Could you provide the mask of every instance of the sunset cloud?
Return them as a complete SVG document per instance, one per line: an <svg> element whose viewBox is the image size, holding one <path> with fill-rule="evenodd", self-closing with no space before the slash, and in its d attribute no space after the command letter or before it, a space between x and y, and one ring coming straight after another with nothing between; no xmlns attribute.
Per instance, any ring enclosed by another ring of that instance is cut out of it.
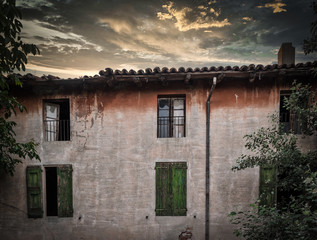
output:
<svg viewBox="0 0 317 240"><path fill-rule="evenodd" d="M191 30L195 30L211 28L220 28L231 25L231 24L227 18L221 21L215 19L214 17L217 17L221 14L212 8L209 8L204 6L200 5L195 9L188 7L184 7L179 10L175 7L173 2L170 2L166 5L162 5L162 8L166 9L168 13L158 12L157 17L161 20L174 20L174 25L178 30L183 32ZM207 14L207 10L208 12L210 14Z"/></svg>
<svg viewBox="0 0 317 240"><path fill-rule="evenodd" d="M316 53L306 56L300 51L303 38L309 31L310 23L314 21L314 14L309 7L311 0L294 1L288 0L279 1L273 0L249 1L242 0L200 1L174 0L161 1L141 0L133 2L126 0L115 1L83 0L48 1L42 0L17 0L23 16L23 23L22 38L25 42L37 44L42 55L28 57L27 71L39 76L51 74L61 77L74 77L98 74L99 70L109 67L113 69L141 69L159 67L193 67L259 64L267 65L276 62L276 51L282 42L291 41L296 48L296 56L297 62L315 61Z"/></svg>
<svg viewBox="0 0 317 240"><path fill-rule="evenodd" d="M282 8L287 6L286 4L281 1L283 0L276 0L275 2L271 3L266 3L265 5L261 6L256 6L259 8L271 8L273 9L273 13L287 12L288 11L284 8Z"/></svg>
<svg viewBox="0 0 317 240"><path fill-rule="evenodd" d="M101 18L103 19L99 19L98 23L106 27L110 27L113 30L118 33L126 33L128 34L132 32L132 28L131 24L123 19L105 18Z"/></svg>
<svg viewBox="0 0 317 240"><path fill-rule="evenodd" d="M247 22L249 22L253 21L253 18L249 17L243 17L242 20L243 20L243 24L247 24Z"/></svg>
<svg viewBox="0 0 317 240"><path fill-rule="evenodd" d="M86 37L71 32L71 31L66 32L66 33L60 30L55 26L46 22L42 22L37 20L33 21L23 21L24 30L24 34L26 37L35 36L40 36L42 39L46 39L45 44L54 46L63 51L63 49L69 48L73 49L71 52L75 50L88 49L93 49L99 52L102 51L102 47L89 41L84 38ZM42 42L37 40L33 42L37 44Z"/></svg>
<svg viewBox="0 0 317 240"><path fill-rule="evenodd" d="M252 18L248 17L243 17L242 20L247 21L252 21Z"/></svg>

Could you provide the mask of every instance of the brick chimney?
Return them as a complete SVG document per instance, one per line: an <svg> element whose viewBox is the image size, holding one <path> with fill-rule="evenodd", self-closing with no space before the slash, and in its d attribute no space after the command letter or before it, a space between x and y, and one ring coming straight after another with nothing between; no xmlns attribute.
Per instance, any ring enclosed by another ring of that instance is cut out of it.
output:
<svg viewBox="0 0 317 240"><path fill-rule="evenodd" d="M292 46L292 43L282 43L282 44L279 50L278 55L278 65L287 64L295 64L295 47Z"/></svg>

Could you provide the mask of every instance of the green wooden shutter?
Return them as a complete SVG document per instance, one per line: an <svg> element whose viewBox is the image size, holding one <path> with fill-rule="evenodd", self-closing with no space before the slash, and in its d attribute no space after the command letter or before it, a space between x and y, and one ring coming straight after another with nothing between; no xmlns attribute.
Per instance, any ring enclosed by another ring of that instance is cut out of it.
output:
<svg viewBox="0 0 317 240"><path fill-rule="evenodd" d="M29 166L26 168L27 192L27 197L28 217L31 218L41 218L43 217L43 213L42 192L42 174L41 167L39 166Z"/></svg>
<svg viewBox="0 0 317 240"><path fill-rule="evenodd" d="M156 215L159 216L167 216L171 215L171 204L170 187L171 189L170 183L169 164L160 162L161 163L156 163Z"/></svg>
<svg viewBox="0 0 317 240"><path fill-rule="evenodd" d="M273 206L276 202L276 169L272 166L261 166L260 169L260 191L259 189L260 195L260 205Z"/></svg>
<svg viewBox="0 0 317 240"><path fill-rule="evenodd" d="M57 168L57 184L58 215L60 217L73 217L73 209L72 178L72 166L70 165L62 165L58 167Z"/></svg>
<svg viewBox="0 0 317 240"><path fill-rule="evenodd" d="M156 165L156 216L182 216L186 215L186 167L186 163L184 162L171 163L165 162L157 162Z"/></svg>
<svg viewBox="0 0 317 240"><path fill-rule="evenodd" d="M172 194L173 200L172 204L173 208L173 216L186 216L186 210L187 212L186 205L186 167L187 169L186 164L185 162L181 162L177 163L172 163L171 167L172 179L172 184L171 182L172 188Z"/></svg>

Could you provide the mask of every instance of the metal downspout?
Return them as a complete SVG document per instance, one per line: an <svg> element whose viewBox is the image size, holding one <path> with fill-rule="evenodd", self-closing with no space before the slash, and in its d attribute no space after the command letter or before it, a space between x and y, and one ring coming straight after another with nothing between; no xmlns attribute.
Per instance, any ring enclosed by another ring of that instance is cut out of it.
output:
<svg viewBox="0 0 317 240"><path fill-rule="evenodd" d="M209 240L209 208L210 188L210 160L209 162L210 154L210 99L214 90L216 86L217 79L215 76L213 79L213 83L208 96L206 103L206 203L205 222L205 240Z"/></svg>

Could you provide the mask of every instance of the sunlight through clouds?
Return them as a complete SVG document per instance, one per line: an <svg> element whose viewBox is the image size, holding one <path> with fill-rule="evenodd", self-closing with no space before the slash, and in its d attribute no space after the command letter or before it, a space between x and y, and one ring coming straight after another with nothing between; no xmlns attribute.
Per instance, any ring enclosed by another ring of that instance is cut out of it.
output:
<svg viewBox="0 0 317 240"><path fill-rule="evenodd" d="M99 19L99 21L98 23L105 26L108 26L116 32L119 33L131 33L133 30L131 24L130 25L127 21L118 19L104 18L103 19Z"/></svg>
<svg viewBox="0 0 317 240"><path fill-rule="evenodd" d="M171 0L154 1L148 0L136 1L122 0L118 1L80 0L47 1L43 0L17 0L23 15L23 37L27 42L37 44L42 54L38 56L30 56L27 68L37 74L50 74L65 77L98 73L100 69L108 67L115 69L125 68L141 69L157 67L193 67L238 65L249 64L270 64L276 61L276 53L271 49L277 49L283 41L292 41L296 49L298 62L314 61L313 56L305 56L300 50L304 35L309 32L309 27L314 17L313 12L309 8L311 0L292 1L288 0L265 0L257 1L235 0L209 0L205 1Z"/></svg>
<svg viewBox="0 0 317 240"><path fill-rule="evenodd" d="M256 6L259 8L271 8L273 9L273 13L287 12L288 11L284 8L282 8L287 6L286 4L281 1L283 0L276 0L275 2L271 3L267 3L263 6Z"/></svg>
<svg viewBox="0 0 317 240"><path fill-rule="evenodd" d="M243 24L247 24L247 22L250 22L254 20L250 17L243 17L242 20L243 20Z"/></svg>
<svg viewBox="0 0 317 240"><path fill-rule="evenodd" d="M175 20L174 25L178 30L183 32L191 30L195 30L211 28L220 28L231 25L231 24L227 18L221 21L215 20L214 17L218 17L221 13L212 8L203 6L201 5L194 9L189 7L185 7L179 10L175 6L173 2L170 2L166 5L162 5L162 8L166 10L168 13L158 12L157 17L161 20ZM194 16L194 20L190 19L189 15L193 18ZM197 11L198 9L198 14L194 15ZM215 15L213 17L209 14ZM209 12L208 9L209 8Z"/></svg>
<svg viewBox="0 0 317 240"><path fill-rule="evenodd" d="M77 50L86 49L93 49L99 52L103 49L102 47L86 40L85 37L71 32L63 33L65 32L60 31L53 25L46 22L42 22L37 20L32 21L28 21L24 20L23 23L24 29L24 33L27 37L30 36L39 36L43 39L47 39L46 40L45 44L50 45L57 47L62 51L66 47L70 47ZM39 44L40 42L35 41L34 43Z"/></svg>
<svg viewBox="0 0 317 240"><path fill-rule="evenodd" d="M44 73L46 72L60 76L64 76L62 77L67 78L69 77L72 78L75 76L81 77L86 75L90 76L94 76L96 73L96 71L90 71L86 69L81 69L81 70L74 68L67 68L67 67L63 69L46 66L40 66L39 64L35 65L31 63L26 66L28 71L34 69L33 72L38 73L36 72Z"/></svg>
<svg viewBox="0 0 317 240"><path fill-rule="evenodd" d="M252 21L252 18L248 17L243 17L242 19L245 21Z"/></svg>

